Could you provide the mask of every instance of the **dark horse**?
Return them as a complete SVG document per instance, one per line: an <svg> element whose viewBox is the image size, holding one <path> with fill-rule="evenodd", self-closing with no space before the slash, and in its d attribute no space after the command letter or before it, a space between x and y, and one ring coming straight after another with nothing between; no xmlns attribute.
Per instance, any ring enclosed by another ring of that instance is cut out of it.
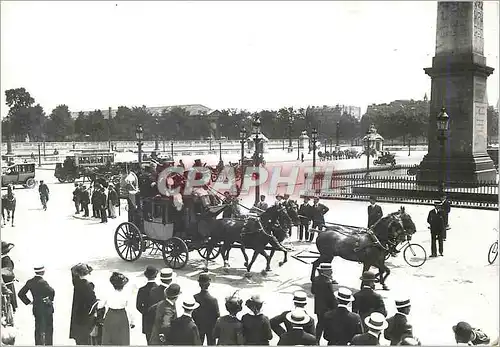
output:
<svg viewBox="0 0 500 347"><path fill-rule="evenodd" d="M11 225L13 228L14 226L14 221L16 205L16 200L15 196L13 192L13 186L8 184L7 189L7 193L6 195L2 195L2 214L3 224L5 227L6 221L8 221L12 220ZM7 211L7 218L6 220L5 218L5 211Z"/></svg>
<svg viewBox="0 0 500 347"><path fill-rule="evenodd" d="M230 251L234 243L238 242L241 246L241 250L245 259L245 266L248 272L249 272L259 253L266 258L267 265L265 270L270 272L270 266L271 258L265 251L266 244L270 244L274 250L278 250L284 252L284 260L280 262L280 266L287 262L287 251L281 243L286 238L286 230L281 225L292 223L284 207L276 205L270 207L258 217L243 219L224 218L215 220L211 223L210 232L211 243L215 244L222 242L221 254L224 261L224 267L229 267L228 259ZM250 262L246 253L247 248L255 250L253 256Z"/></svg>
<svg viewBox="0 0 500 347"><path fill-rule="evenodd" d="M379 269L378 277L385 291L388 289L384 282L390 273L390 270L385 264L386 251L376 244L371 236L364 230L360 228L351 228L339 225L327 226L325 231L319 233L316 243L320 256L313 264L311 279L315 276L315 272L320 263L331 263L336 255L344 259L363 263L363 272L368 271L372 265ZM380 219L373 228L374 234L378 237L385 234L394 242L398 242L415 233L416 229L411 217L405 211L403 206L399 211L390 214Z"/></svg>

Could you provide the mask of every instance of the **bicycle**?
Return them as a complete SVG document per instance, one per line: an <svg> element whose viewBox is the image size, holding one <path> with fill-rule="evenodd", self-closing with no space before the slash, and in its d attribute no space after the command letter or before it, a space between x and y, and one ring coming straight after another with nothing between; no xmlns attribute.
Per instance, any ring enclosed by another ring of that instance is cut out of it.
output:
<svg viewBox="0 0 500 347"><path fill-rule="evenodd" d="M488 261L490 265L494 263L498 256L498 249L499 245L498 240L497 238L491 245L488 252ZM499 231L495 228L494 230L498 232Z"/></svg>
<svg viewBox="0 0 500 347"><path fill-rule="evenodd" d="M403 251L403 257L406 263L412 267L420 267L425 263L427 259L427 255L424 247L419 244L410 242L411 238L408 238L403 242L397 245L396 248L399 252ZM391 256L391 254L387 253L384 260L388 260Z"/></svg>

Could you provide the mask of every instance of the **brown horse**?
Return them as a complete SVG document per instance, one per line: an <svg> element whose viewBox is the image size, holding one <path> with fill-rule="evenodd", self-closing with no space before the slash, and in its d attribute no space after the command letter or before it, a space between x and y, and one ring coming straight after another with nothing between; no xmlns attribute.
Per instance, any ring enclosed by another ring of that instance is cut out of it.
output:
<svg viewBox="0 0 500 347"><path fill-rule="evenodd" d="M368 270L373 266L379 269L378 277L384 290L388 289L384 282L390 273L390 269L385 265L386 250L375 244L374 239L364 230L360 228L351 228L339 225L327 226L325 231L319 233L316 243L320 256L313 264L311 276L311 280L314 278L316 269L320 263L331 263L336 255L346 260L359 262L363 264L363 272ZM416 229L411 217L405 211L403 206L399 211L390 214L380 219L373 228L374 234L379 238L384 239L384 234L392 241L399 242L403 239L415 233Z"/></svg>

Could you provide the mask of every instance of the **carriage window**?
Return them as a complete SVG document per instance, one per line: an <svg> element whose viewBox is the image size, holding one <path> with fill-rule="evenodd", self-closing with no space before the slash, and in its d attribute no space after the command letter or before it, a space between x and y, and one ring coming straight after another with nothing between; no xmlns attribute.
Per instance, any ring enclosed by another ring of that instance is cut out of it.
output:
<svg viewBox="0 0 500 347"><path fill-rule="evenodd" d="M143 201L143 217L145 221L153 221L152 212L152 202L150 201Z"/></svg>
<svg viewBox="0 0 500 347"><path fill-rule="evenodd" d="M157 203L153 205L153 216L152 216L154 221L159 223L162 222L163 222L164 217L163 219L164 204L160 203Z"/></svg>

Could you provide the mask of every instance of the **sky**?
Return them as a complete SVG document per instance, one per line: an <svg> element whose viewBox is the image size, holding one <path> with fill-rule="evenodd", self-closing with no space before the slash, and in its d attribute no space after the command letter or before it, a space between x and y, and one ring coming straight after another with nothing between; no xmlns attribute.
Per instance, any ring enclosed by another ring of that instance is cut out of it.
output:
<svg viewBox="0 0 500 347"><path fill-rule="evenodd" d="M1 115L6 115L5 89L25 87L48 114L59 104L66 104L73 111L115 108L119 106L161 106L185 104L202 104L213 109L235 108L248 110L275 109L285 106L303 107L342 104L362 107L363 114L368 104L389 102L398 99L422 99L426 92L430 98L431 81L422 69L430 66L435 52L436 1L342 2L290 2L284 1L222 2L132 2L91 1L87 2L1 1ZM499 1L484 1L484 18L485 53L487 64L496 70L488 79L488 97L490 105L497 105L499 92Z"/></svg>

